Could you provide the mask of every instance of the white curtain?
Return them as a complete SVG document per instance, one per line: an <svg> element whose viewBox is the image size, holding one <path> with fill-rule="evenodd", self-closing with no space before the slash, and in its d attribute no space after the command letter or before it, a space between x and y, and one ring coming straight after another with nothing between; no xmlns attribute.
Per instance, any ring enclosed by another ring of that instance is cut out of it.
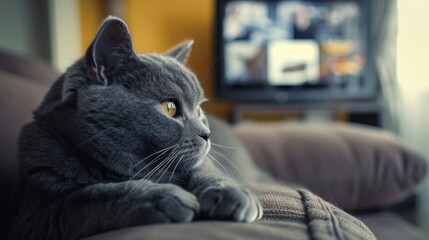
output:
<svg viewBox="0 0 429 240"><path fill-rule="evenodd" d="M398 102L398 87L396 75L396 61L397 27L397 7L396 0L378 0L374 1L371 1L372 19L371 46L374 56L374 69L376 77L379 81L381 94L379 97L382 105L381 123L384 128L396 133L399 131L399 125L397 108Z"/></svg>
<svg viewBox="0 0 429 240"><path fill-rule="evenodd" d="M397 62L397 71L398 87L401 103L398 108L398 117L401 136L410 143L422 152L429 158L429 15L428 11L429 7L429 0L398 0L398 27ZM418 200L418 216L419 224L429 231L429 179L428 176L419 189Z"/></svg>

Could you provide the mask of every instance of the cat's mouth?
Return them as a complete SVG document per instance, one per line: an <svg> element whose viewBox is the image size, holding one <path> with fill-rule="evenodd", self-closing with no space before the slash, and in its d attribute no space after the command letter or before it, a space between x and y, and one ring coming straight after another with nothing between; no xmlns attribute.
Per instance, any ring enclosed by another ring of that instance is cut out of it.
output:
<svg viewBox="0 0 429 240"><path fill-rule="evenodd" d="M184 141L182 146L180 148L179 152L182 152L184 160L183 159L184 164L183 164L185 168L191 168L195 166L200 165L203 161L204 157L207 155L210 150L211 145L209 139L206 143L206 141L199 141L199 139L194 139L192 140Z"/></svg>

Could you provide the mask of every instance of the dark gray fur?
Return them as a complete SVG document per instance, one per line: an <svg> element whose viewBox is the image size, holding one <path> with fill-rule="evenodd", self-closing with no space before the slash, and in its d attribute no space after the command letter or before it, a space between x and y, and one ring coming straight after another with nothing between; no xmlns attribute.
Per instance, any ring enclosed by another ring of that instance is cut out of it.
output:
<svg viewBox="0 0 429 240"><path fill-rule="evenodd" d="M15 217L8 239L75 239L115 229L143 224L182 222L189 222L196 219L211 219L247 222L256 220L262 216L261 206L252 193L223 175L205 155L211 143L201 137L209 133L206 117L196 117L195 110L205 98L196 76L181 64L188 58L191 43L187 42L174 48L166 55L138 55L134 53L126 25L120 19L110 18L105 21L84 57L71 66L50 89L41 105L34 113L34 120L22 129L19 144L20 175L18 192L14 210ZM173 100L179 107L180 116L171 119L160 109L163 100ZM143 179L153 168L170 157L171 161L152 175ZM153 153L178 144L162 154Z"/></svg>

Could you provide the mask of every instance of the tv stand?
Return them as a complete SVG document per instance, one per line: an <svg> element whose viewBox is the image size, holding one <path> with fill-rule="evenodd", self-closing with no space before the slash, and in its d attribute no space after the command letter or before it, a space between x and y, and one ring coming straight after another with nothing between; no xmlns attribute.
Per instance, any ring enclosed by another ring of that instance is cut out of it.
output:
<svg viewBox="0 0 429 240"><path fill-rule="evenodd" d="M250 112L254 115L261 114L270 114L289 113L296 114L296 116L300 117L300 120L314 122L321 122L334 121L337 114L343 114L347 115L347 121L380 127L380 114L381 108L380 103L373 101L347 101L343 102L317 103L303 103L281 104L238 104L232 107L232 123L249 120L247 116Z"/></svg>

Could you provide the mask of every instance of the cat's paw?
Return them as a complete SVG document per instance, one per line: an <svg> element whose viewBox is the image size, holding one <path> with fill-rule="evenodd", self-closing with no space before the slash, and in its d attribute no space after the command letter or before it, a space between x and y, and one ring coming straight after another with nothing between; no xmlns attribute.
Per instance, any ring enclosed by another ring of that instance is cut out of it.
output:
<svg viewBox="0 0 429 240"><path fill-rule="evenodd" d="M252 222L262 218L262 207L259 201L254 194L245 188L239 187L218 188L214 187L212 188L207 188L199 195L198 200L201 206L201 214L202 218L210 219L229 220L240 222Z"/></svg>
<svg viewBox="0 0 429 240"><path fill-rule="evenodd" d="M171 184L157 184L157 186L152 188L147 192L149 196L150 206L151 206L145 217L152 223L187 222L191 222L198 213L200 209L199 203L194 195L187 191L175 185Z"/></svg>

